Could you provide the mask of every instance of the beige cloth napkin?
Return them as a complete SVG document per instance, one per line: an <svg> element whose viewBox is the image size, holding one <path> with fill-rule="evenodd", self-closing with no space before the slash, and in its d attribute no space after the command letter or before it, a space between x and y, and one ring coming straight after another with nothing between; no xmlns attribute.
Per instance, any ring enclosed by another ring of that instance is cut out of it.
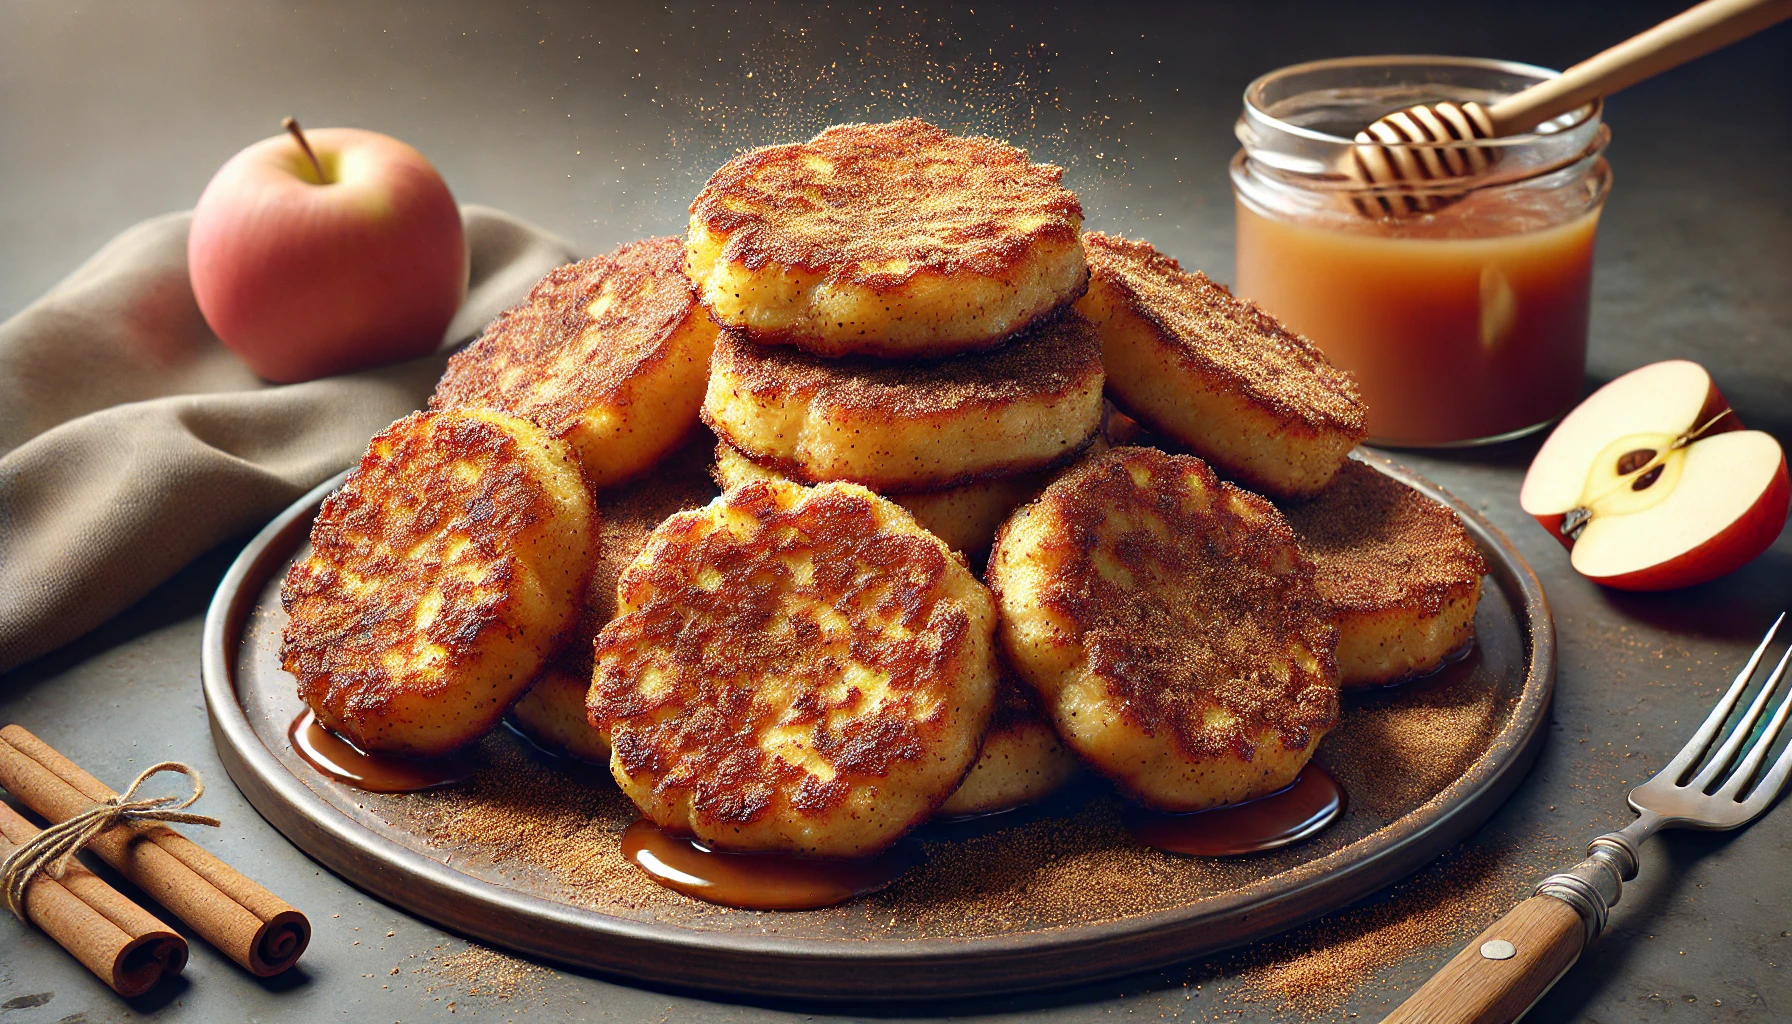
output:
<svg viewBox="0 0 1792 1024"><path fill-rule="evenodd" d="M550 269L576 258L568 242L496 210L469 205L462 210L472 256L470 292L437 355L382 369L282 387L261 382L220 345L199 313L187 279L186 242L190 213L169 214L130 228L27 309L0 326L0 673L67 643L134 603L193 559L220 543L252 531L313 486L354 462L372 434L426 402L451 347L471 337Z"/></svg>

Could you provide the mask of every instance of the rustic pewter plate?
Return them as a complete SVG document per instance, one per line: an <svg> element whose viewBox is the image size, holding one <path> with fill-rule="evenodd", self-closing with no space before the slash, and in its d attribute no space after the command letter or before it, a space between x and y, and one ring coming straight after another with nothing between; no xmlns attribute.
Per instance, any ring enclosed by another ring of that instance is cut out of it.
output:
<svg viewBox="0 0 1792 1024"><path fill-rule="evenodd" d="M357 887L444 927L526 955L642 980L737 993L831 999L960 997L1050 988L1142 971L1261 939L1371 894L1423 865L1480 825L1515 788L1540 749L1555 674L1554 626L1538 579L1503 534L1452 496L1371 453L1366 462L1456 510L1491 565L1471 654L1428 679L1345 699L1344 716L1317 755L1348 788L1352 805L1339 823L1306 844L1248 857L1214 860L1169 856L1133 843L1119 823L1120 802L1106 787L1089 780L1031 809L918 831L929 859L884 891L843 906L808 912L748 912L716 907L661 889L619 858L616 837L635 814L601 769L543 756L505 729L488 736L477 749L485 767L461 787L411 794L366 794L319 775L293 753L285 732L302 707L278 660L281 579L288 564L303 553L316 507L342 477L324 483L277 518L248 545L224 579L208 612L203 643L203 679L215 743L233 779L260 813L307 853Z"/></svg>

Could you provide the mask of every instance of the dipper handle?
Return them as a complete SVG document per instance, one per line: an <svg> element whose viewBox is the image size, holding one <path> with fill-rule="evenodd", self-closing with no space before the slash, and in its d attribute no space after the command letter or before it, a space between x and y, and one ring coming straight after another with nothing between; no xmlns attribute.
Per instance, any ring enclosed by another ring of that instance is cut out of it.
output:
<svg viewBox="0 0 1792 1024"><path fill-rule="evenodd" d="M1486 108L1496 137L1523 132L1542 122L1747 37L1792 16L1792 0L1707 0L1574 66L1556 78L1535 85Z"/></svg>

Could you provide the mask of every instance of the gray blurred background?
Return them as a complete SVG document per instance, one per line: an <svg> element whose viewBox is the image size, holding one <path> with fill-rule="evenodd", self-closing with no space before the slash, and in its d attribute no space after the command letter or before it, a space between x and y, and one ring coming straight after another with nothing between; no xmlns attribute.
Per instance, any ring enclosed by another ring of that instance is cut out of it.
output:
<svg viewBox="0 0 1792 1024"><path fill-rule="evenodd" d="M868 4L89 3L11 0L0 9L0 313L14 313L130 222L194 203L214 169L245 144L274 133L287 113L309 126L351 125L389 133L415 145L436 163L460 199L502 207L597 251L642 234L679 231L687 204L709 173L736 148L802 137L831 122L915 115L1008 138L1065 167L1093 226L1141 236L1224 281L1230 279L1232 213L1226 173L1241 90L1253 76L1289 62L1354 53L1435 52L1492 56L1563 67L1668 15L1679 3L1214 3L1044 6ZM1792 361L1781 357L1792 320L1792 281L1745 270L1792 257L1792 31L1784 27L1622 94L1609 104L1615 186L1602 230L1594 305L1591 374L1597 380L1669 354L1738 362L1733 401L1791 430ZM1689 233L1726 240L1694 259Z"/></svg>

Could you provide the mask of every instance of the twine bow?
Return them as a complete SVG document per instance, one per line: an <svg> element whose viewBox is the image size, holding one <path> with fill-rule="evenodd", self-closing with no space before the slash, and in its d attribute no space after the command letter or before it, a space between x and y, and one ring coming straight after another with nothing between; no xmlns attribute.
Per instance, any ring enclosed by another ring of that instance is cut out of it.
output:
<svg viewBox="0 0 1792 1024"><path fill-rule="evenodd" d="M26 889L40 871L60 880L74 855L102 833L118 824L134 821L174 822L219 827L219 819L184 811L203 795L203 782L195 768L180 762L161 762L143 771L122 794L115 795L41 831L26 843L16 847L0 864L0 885L7 907L23 921ZM132 800L139 787L152 776L168 770L190 776L194 792L184 800L174 795Z"/></svg>

